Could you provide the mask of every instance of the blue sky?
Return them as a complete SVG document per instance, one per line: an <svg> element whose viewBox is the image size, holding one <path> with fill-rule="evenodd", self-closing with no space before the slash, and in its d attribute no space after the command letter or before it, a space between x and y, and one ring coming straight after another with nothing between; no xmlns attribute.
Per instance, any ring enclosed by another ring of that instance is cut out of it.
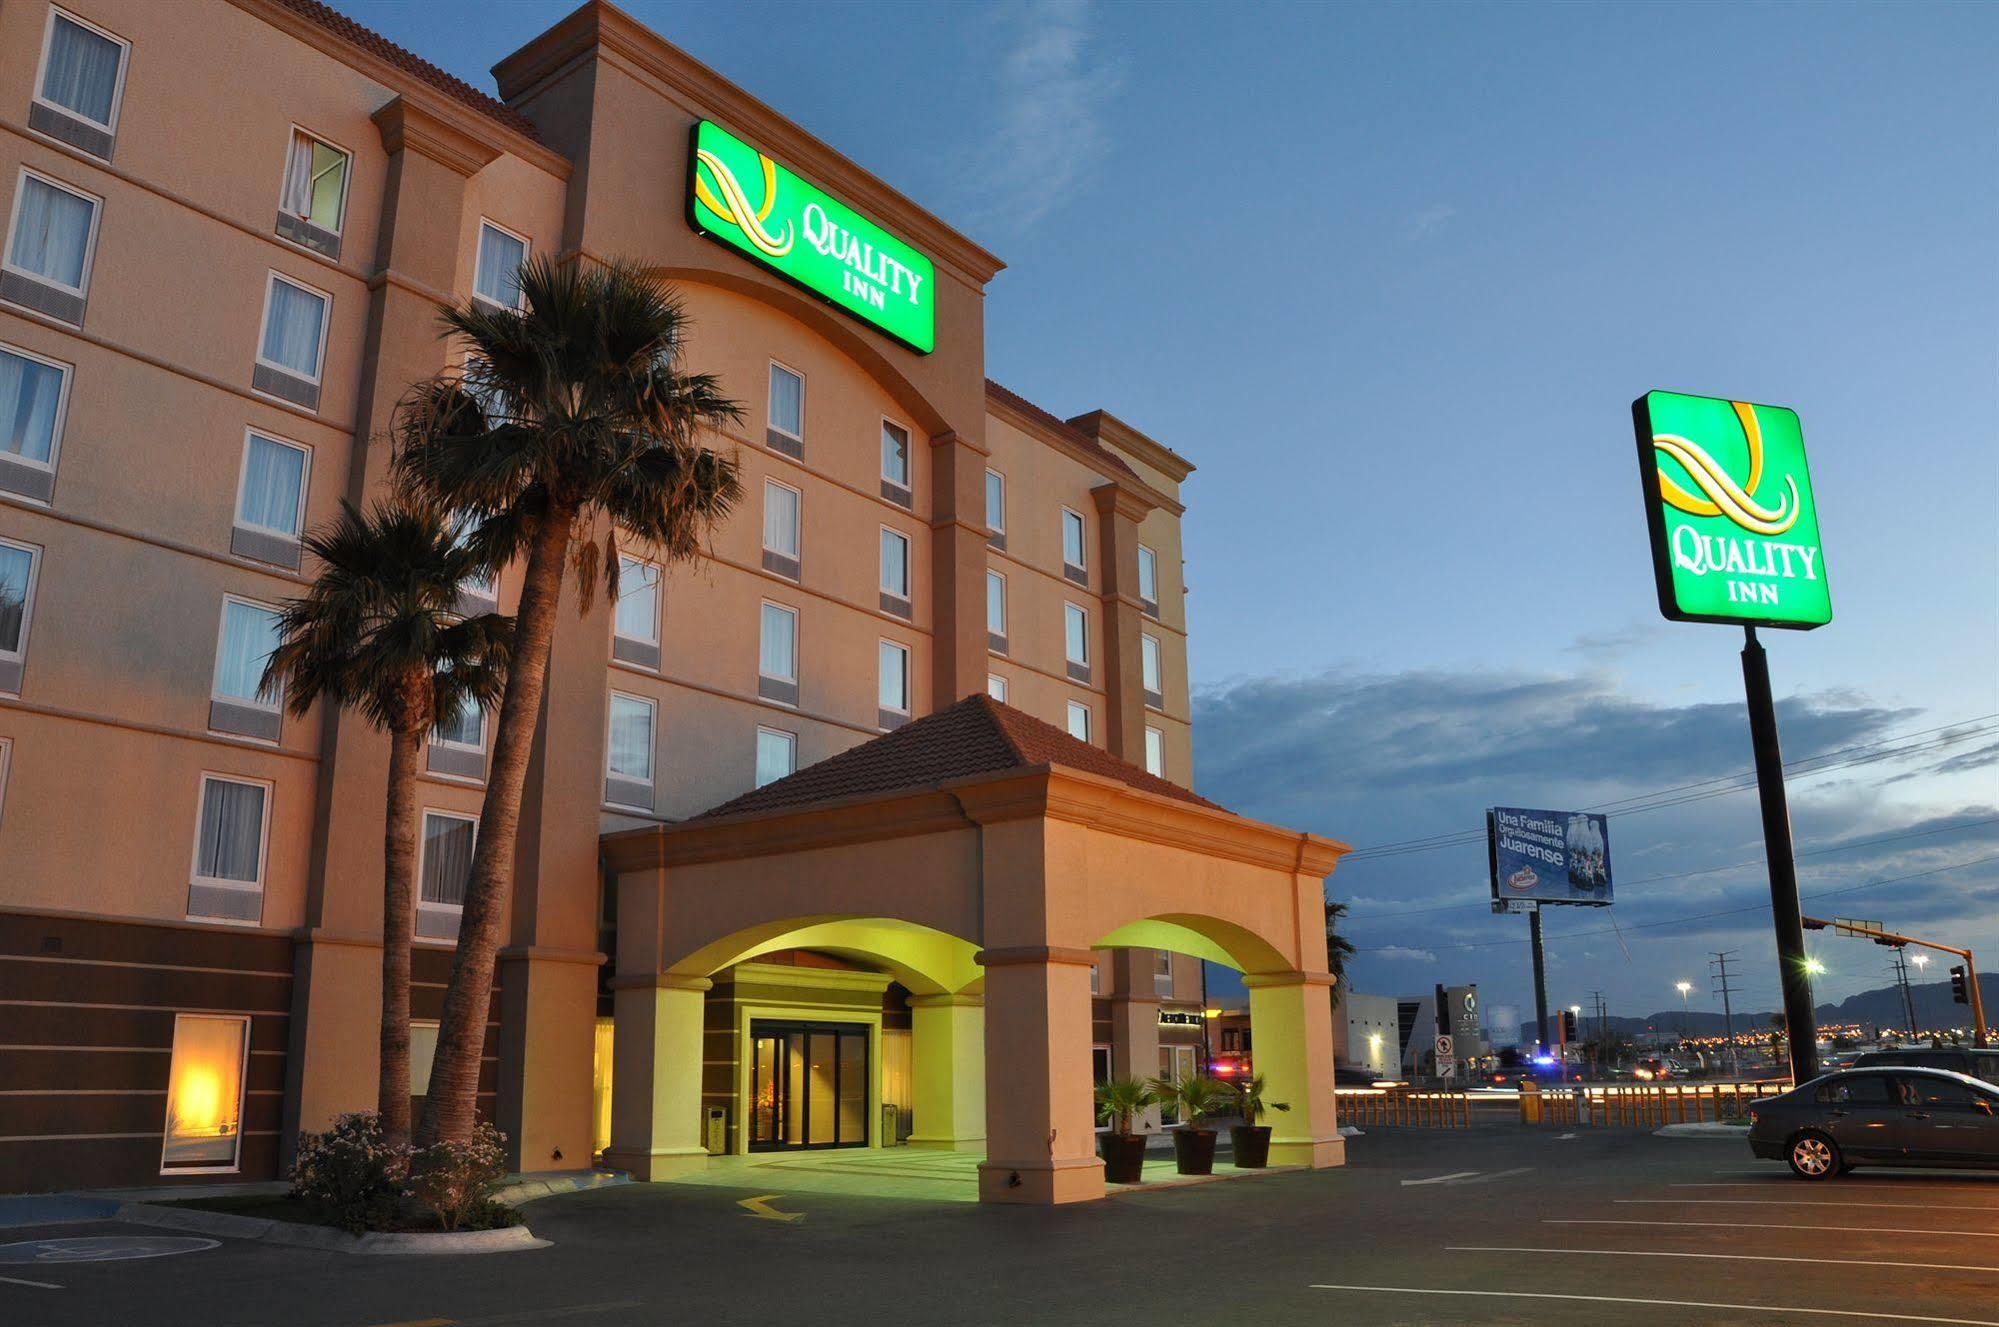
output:
<svg viewBox="0 0 1999 1327"><path fill-rule="evenodd" d="M1650 580L1627 404L1651 386L1789 404L1804 418L1837 618L1813 634L1766 633L1790 759L1999 714L1999 249L1999 8L1969 5L1232 6L637 3L631 12L993 249L1009 263L988 300L988 372L1060 414L1107 407L1194 460L1187 538L1199 787L1242 810L1370 846L1479 828L1485 805L1584 806L1731 774L1749 765L1734 630L1659 621ZM1911 740L1938 744L1799 781L1791 792L1806 893L1931 872L1821 905L1998 948L1999 760L1999 739L1972 726ZM1768 899L1754 867L1685 875L1760 855L1754 795L1739 793L1612 819L1613 861L1625 886L1614 916L1553 917L1550 971L1557 1005L1603 988L1615 1013L1668 1009L1714 948L1741 948L1747 1002L1776 1002L1767 912L1661 924ZM1353 903L1357 988L1388 992L1475 979L1492 1002L1529 1003L1522 922L1485 915L1483 847L1462 846L1347 863L1331 889ZM491 64L567 12L563 3L345 3L344 10L484 88ZM1827 999L1883 983L1883 949L1826 940Z"/></svg>

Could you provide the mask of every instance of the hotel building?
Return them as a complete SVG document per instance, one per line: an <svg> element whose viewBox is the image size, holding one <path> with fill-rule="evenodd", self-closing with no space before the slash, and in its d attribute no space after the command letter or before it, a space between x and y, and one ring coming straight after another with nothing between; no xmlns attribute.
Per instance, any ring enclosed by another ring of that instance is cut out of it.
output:
<svg viewBox="0 0 1999 1327"><path fill-rule="evenodd" d="M281 1173L292 1136L373 1102L381 924L381 822L387 741L349 712L290 717L256 685L278 606L306 586L301 533L381 486L392 410L407 387L454 364L434 312L441 301L518 302L512 273L527 256L639 260L675 284L692 322L687 357L744 407L740 431L711 441L738 456L745 500L698 564L663 570L628 557L616 601L565 604L529 786L479 1099L525 1170L587 1165L602 1151L646 1174L700 1150L985 1142L975 1076L924 1089L924 1020L951 1022L958 1061L986 1063L964 1021L988 993L972 976L936 988L825 920L856 915L802 875L791 917L684 981L655 945L686 891L666 867L730 827L833 813L934 778L1064 780L1148 807L1188 843L1273 872L1271 917L1330 867L1338 845L1240 821L1192 796L1180 491L1190 463L1104 410L1061 419L986 378L982 309L998 258L612 6L588 3L494 68L499 96L485 95L314 0L15 0L0 18L0 814L0 1192ZM1172 952L1130 929L1029 961L995 947L991 918L953 932L977 959L1088 986L1089 1067L1064 1021L1056 1075L1086 1113L1088 1077L1191 1069L1201 1035L1202 955L1299 977L1309 1025L1314 964L1249 939L1255 918ZM424 780L414 993L417 1091L423 1088L481 802L490 717L470 712L432 737ZM779 183L826 201L792 238L839 257L826 217L877 237L838 290L749 251L727 210L774 202ZM626 1036L685 995L699 1004L699 1034L674 1044L699 1081L699 1102L645 1095L670 1041ZM853 847L861 878L898 876L900 844L946 842L899 829ZM779 869L755 850L711 847L702 862L734 853L757 882ZM1189 875L1217 898L1249 887L1219 867ZM518 585L505 573L467 601L507 608ZM727 182L695 158L714 160L754 164ZM923 306L891 323L883 291ZM1325 1164L1328 1112L1307 1148Z"/></svg>

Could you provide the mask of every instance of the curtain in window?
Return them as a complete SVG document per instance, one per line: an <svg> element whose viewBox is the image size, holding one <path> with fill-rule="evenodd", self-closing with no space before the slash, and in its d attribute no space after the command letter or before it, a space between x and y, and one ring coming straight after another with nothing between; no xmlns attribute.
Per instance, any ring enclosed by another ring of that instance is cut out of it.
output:
<svg viewBox="0 0 1999 1327"><path fill-rule="evenodd" d="M986 520L989 529L999 531L1005 529L1004 498L1004 481L1000 475L989 470L985 477L985 498Z"/></svg>
<svg viewBox="0 0 1999 1327"><path fill-rule="evenodd" d="M478 294L507 308L517 308L521 301L518 279L518 270L526 258L526 246L523 241L489 226L482 226L474 288Z"/></svg>
<svg viewBox="0 0 1999 1327"><path fill-rule="evenodd" d="M795 436L802 436L802 378L776 365L771 365L769 414L771 427Z"/></svg>
<svg viewBox="0 0 1999 1327"><path fill-rule="evenodd" d="M312 140L307 135L295 130L290 141L282 192L281 207L287 214L307 218L311 211L313 148Z"/></svg>
<svg viewBox="0 0 1999 1327"><path fill-rule="evenodd" d="M987 576L987 623L990 634L1006 635L1005 590L1005 580L990 571Z"/></svg>
<svg viewBox="0 0 1999 1327"><path fill-rule="evenodd" d="M885 592L901 598L908 598L908 542L900 535L884 530L881 535L880 556L880 588Z"/></svg>
<svg viewBox="0 0 1999 1327"><path fill-rule="evenodd" d="M316 379L319 373L319 352L325 301L322 296L273 277L270 284L270 297L262 348L262 358L304 377Z"/></svg>
<svg viewBox="0 0 1999 1327"><path fill-rule="evenodd" d="M882 426L882 476L892 482L907 487L909 483L908 435L902 429L884 422Z"/></svg>
<svg viewBox="0 0 1999 1327"><path fill-rule="evenodd" d="M633 640L655 643L658 639L657 598L658 570L651 565L631 559L621 559L618 600L615 625L617 634Z"/></svg>
<svg viewBox="0 0 1999 1327"><path fill-rule="evenodd" d="M468 881L475 840L475 824L470 820L426 813L424 824L424 865L420 888L421 902L462 906Z"/></svg>
<svg viewBox="0 0 1999 1327"><path fill-rule="evenodd" d="M274 702L275 697L259 694L259 684L267 658L278 643L278 615L270 610L232 600L225 602L223 628L216 669L216 691L220 695L248 702Z"/></svg>
<svg viewBox="0 0 1999 1327"><path fill-rule="evenodd" d="M794 773L794 740L788 735L759 730L757 737L755 783L759 788Z"/></svg>
<svg viewBox="0 0 1999 1327"><path fill-rule="evenodd" d="M81 290L94 203L33 176L22 176L19 209L9 261L16 267L74 290Z"/></svg>
<svg viewBox="0 0 1999 1327"><path fill-rule="evenodd" d="M1141 546L1138 551L1139 592L1142 600L1155 603L1157 599L1156 572L1156 557L1151 549Z"/></svg>
<svg viewBox="0 0 1999 1327"><path fill-rule="evenodd" d="M1086 566L1084 544L1084 524L1080 517L1072 513L1063 512L1064 559L1068 565L1080 568Z"/></svg>
<svg viewBox="0 0 1999 1327"><path fill-rule="evenodd" d="M1087 648L1086 617L1084 611L1073 605L1065 605L1065 647L1067 660L1078 664L1087 663Z"/></svg>
<svg viewBox="0 0 1999 1327"><path fill-rule="evenodd" d="M879 703L882 708L903 712L908 711L907 653L899 647L884 642L879 645Z"/></svg>
<svg viewBox="0 0 1999 1327"><path fill-rule="evenodd" d="M1089 741L1090 712L1086 706L1071 702L1068 707L1068 730L1071 736L1084 741Z"/></svg>
<svg viewBox="0 0 1999 1327"><path fill-rule="evenodd" d="M763 546L770 551L795 560L799 557L799 493L774 483L766 483L765 495Z"/></svg>
<svg viewBox="0 0 1999 1327"><path fill-rule="evenodd" d="M46 463L52 454L55 420L63 376L59 369L0 349L0 452Z"/></svg>
<svg viewBox="0 0 1999 1327"><path fill-rule="evenodd" d="M611 703L609 770L612 775L649 782L652 775L652 708L641 701L613 695Z"/></svg>
<svg viewBox="0 0 1999 1327"><path fill-rule="evenodd" d="M791 612L771 605L764 605L762 613L760 660L760 673L764 676L782 680L794 680L795 673L796 618Z"/></svg>
<svg viewBox="0 0 1999 1327"><path fill-rule="evenodd" d="M326 230L337 231L340 225L347 160L346 154L299 131L294 131L287 159L281 206L286 213L306 219Z"/></svg>
<svg viewBox="0 0 1999 1327"><path fill-rule="evenodd" d="M304 476L305 454L299 449L251 434L246 452L244 481L238 514L238 523L297 536L301 488Z"/></svg>
<svg viewBox="0 0 1999 1327"><path fill-rule="evenodd" d="M0 652L16 653L21 647L29 578L33 563L33 556L26 550L0 544Z"/></svg>
<svg viewBox="0 0 1999 1327"><path fill-rule="evenodd" d="M1159 643L1154 637L1142 636L1142 683L1145 690L1157 693L1162 690L1161 675L1161 660Z"/></svg>
<svg viewBox="0 0 1999 1327"><path fill-rule="evenodd" d="M196 875L206 879L253 883L259 880L265 792L263 786L210 779L204 785Z"/></svg>
<svg viewBox="0 0 1999 1327"><path fill-rule="evenodd" d="M483 745L483 713L478 703L468 700L462 704L457 712L436 728L434 735L435 740L476 748Z"/></svg>
<svg viewBox="0 0 1999 1327"><path fill-rule="evenodd" d="M110 128L122 49L116 42L57 15L50 34L48 58L41 93L43 98L103 127Z"/></svg>

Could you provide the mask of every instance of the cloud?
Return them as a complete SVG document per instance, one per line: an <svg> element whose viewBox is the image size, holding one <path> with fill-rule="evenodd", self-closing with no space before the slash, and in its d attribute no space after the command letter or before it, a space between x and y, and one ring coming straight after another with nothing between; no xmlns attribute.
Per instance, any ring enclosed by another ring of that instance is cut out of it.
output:
<svg viewBox="0 0 1999 1327"><path fill-rule="evenodd" d="M1403 960L1424 963L1434 963L1438 961L1436 954L1426 949L1390 945L1374 951L1376 958L1390 961Z"/></svg>
<svg viewBox="0 0 1999 1327"><path fill-rule="evenodd" d="M1633 623L1614 631L1584 634L1564 648L1568 652L1582 654L1598 661L1604 661L1624 655L1641 646L1649 643L1663 633L1657 624Z"/></svg>
<svg viewBox="0 0 1999 1327"><path fill-rule="evenodd" d="M1122 66L1100 52L1090 0L1026 0L997 17L1004 49L998 64L993 122L982 136L983 147L974 155L967 185L974 199L974 221L1014 232L1025 230L1065 201L1109 153L1110 138L1102 112L1123 84Z"/></svg>
<svg viewBox="0 0 1999 1327"><path fill-rule="evenodd" d="M1427 238L1439 231L1459 213L1457 208L1439 204L1427 207L1416 213L1412 219L1407 238L1413 241Z"/></svg>

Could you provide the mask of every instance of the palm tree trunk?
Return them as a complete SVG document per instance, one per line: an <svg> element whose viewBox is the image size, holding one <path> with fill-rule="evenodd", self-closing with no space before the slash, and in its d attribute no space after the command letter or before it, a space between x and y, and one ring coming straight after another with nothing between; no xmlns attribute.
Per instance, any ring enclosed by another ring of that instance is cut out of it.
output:
<svg viewBox="0 0 1999 1327"><path fill-rule="evenodd" d="M389 1143L407 1143L410 1133L410 1004L414 882L418 820L416 780L425 732L423 728L393 731L388 776L384 851L385 855L378 1108Z"/></svg>
<svg viewBox="0 0 1999 1327"><path fill-rule="evenodd" d="M478 837L465 896L459 937L442 1015L424 1114L413 1141L420 1148L438 1141L468 1139L475 1124L477 1088L501 929L513 880L517 836L527 764L539 717L575 511L556 509L546 513L530 547L516 620L515 649L497 722Z"/></svg>

